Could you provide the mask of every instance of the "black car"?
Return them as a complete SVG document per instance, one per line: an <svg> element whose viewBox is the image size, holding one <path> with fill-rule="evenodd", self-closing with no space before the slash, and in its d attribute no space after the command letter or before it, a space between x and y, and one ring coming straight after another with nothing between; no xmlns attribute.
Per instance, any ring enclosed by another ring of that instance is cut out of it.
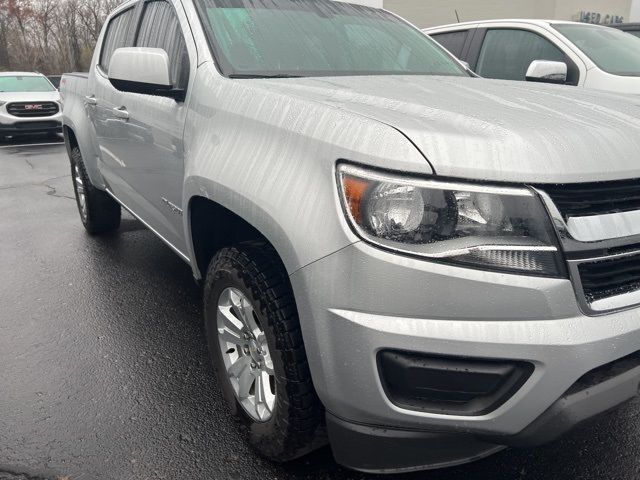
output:
<svg viewBox="0 0 640 480"><path fill-rule="evenodd" d="M614 28L625 31L629 33L638 37L640 37L640 23L628 23L624 24L610 25Z"/></svg>

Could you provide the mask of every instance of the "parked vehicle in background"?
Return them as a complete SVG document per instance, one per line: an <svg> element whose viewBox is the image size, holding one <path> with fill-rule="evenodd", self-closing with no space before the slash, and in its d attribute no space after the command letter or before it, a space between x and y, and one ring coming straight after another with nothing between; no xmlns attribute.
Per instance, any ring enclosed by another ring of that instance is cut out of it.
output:
<svg viewBox="0 0 640 480"><path fill-rule="evenodd" d="M610 25L610 27L629 33L637 37L640 37L640 23L626 23L628 24L624 24Z"/></svg>
<svg viewBox="0 0 640 480"><path fill-rule="evenodd" d="M292 460L325 443L327 434L338 463L364 471L388 472L449 466L482 458L511 445L535 445L552 440L583 421L636 396L640 379L640 220L640 113L625 97L584 90L477 78L428 36L388 12L329 0L137 0L124 3L110 16L100 37L88 75L65 75L62 80L65 135L80 218L88 232L95 235L118 230L122 206L131 211L190 266L196 279L204 284L205 324L211 357L229 409L249 426L248 437L256 451L275 461Z"/></svg>
<svg viewBox="0 0 640 480"><path fill-rule="evenodd" d="M604 26L548 20L496 20L492 21L471 22L432 28L423 30L460 59L467 62L478 75L486 78L555 83L621 93L640 94L640 39Z"/></svg>
<svg viewBox="0 0 640 480"><path fill-rule="evenodd" d="M52 84L56 89L59 89L60 83L62 76L60 75L51 75L47 77Z"/></svg>
<svg viewBox="0 0 640 480"><path fill-rule="evenodd" d="M0 140L10 136L46 133L52 135L56 135L62 131L62 107L59 93L45 76L37 73L13 72L0 72Z"/></svg>

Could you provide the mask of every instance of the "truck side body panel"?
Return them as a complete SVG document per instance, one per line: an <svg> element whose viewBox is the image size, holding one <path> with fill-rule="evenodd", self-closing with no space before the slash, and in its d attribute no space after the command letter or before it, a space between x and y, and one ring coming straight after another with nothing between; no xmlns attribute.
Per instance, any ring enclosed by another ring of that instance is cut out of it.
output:
<svg viewBox="0 0 640 480"><path fill-rule="evenodd" d="M93 106L87 103L89 95L89 74L78 74L64 75L61 81L61 91L64 104L63 121L65 132L65 138L69 141L68 129L72 132L73 138L77 143L83 158L87 172L93 185L101 189L106 188L99 166L99 147L94 126L91 120Z"/></svg>
<svg viewBox="0 0 640 480"><path fill-rule="evenodd" d="M335 175L335 161L341 158L383 167L391 160L410 170L427 174L433 173L427 161L405 136L393 128L364 117L293 96L279 95L262 91L249 82L233 81L220 76L210 62L200 67L192 96L198 100L193 102L186 126L186 159L184 205L188 205L193 197L206 197L247 220L275 246L290 273L358 240L346 225L341 211ZM185 215L185 230L189 236L189 215ZM195 271L199 279L204 272Z"/></svg>

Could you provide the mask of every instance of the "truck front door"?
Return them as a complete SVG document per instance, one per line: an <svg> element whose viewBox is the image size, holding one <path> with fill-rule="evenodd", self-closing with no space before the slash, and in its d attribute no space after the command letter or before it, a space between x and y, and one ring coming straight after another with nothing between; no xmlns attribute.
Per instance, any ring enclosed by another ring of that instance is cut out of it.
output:
<svg viewBox="0 0 640 480"><path fill-rule="evenodd" d="M184 173L184 143L183 138L187 112L187 103L169 98L127 92L122 94L122 108L127 117L124 127L127 149L126 168L121 169L122 180L129 186L134 197L131 207L142 219L180 253L184 255L186 248L182 215L183 208L182 201ZM189 30L186 17L179 2L173 3L167 0L146 0L143 5L142 15L134 44L138 47L161 48L167 52L170 62L172 84L174 88L188 90L190 79L194 76L197 63L195 44Z"/></svg>

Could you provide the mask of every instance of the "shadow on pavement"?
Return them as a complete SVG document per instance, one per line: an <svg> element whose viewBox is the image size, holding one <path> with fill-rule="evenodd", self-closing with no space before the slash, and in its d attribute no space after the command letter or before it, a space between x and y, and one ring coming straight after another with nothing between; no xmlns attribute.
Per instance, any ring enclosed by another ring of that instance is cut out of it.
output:
<svg viewBox="0 0 640 480"><path fill-rule="evenodd" d="M25 146L55 143L64 143L63 136L60 134L34 134L32 135L22 135L7 137L9 138L0 139L0 147Z"/></svg>

